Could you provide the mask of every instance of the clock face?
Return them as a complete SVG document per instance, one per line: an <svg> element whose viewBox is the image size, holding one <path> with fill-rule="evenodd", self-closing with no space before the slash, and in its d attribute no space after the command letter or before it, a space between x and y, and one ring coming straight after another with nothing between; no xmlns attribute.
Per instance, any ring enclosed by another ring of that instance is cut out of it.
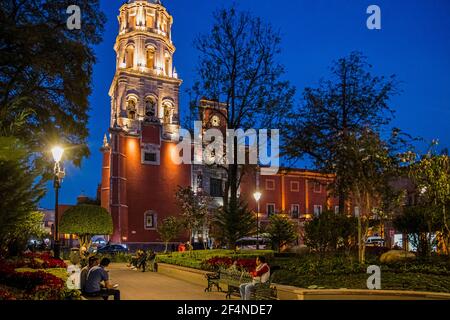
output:
<svg viewBox="0 0 450 320"><path fill-rule="evenodd" d="M220 126L220 118L216 115L212 117L211 120L211 124L216 127Z"/></svg>

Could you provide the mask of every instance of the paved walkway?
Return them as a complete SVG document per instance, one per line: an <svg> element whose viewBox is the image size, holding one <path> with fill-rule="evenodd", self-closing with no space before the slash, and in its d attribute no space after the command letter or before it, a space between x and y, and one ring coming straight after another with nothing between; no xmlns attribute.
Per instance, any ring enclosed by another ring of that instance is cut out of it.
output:
<svg viewBox="0 0 450 320"><path fill-rule="evenodd" d="M122 300L225 300L225 293L212 292L208 294L204 292L205 286L196 285L191 283L176 279L170 277L160 273L135 271L126 267L126 264L118 263L112 263L108 268L112 283L118 283ZM205 283L206 286L206 278Z"/></svg>

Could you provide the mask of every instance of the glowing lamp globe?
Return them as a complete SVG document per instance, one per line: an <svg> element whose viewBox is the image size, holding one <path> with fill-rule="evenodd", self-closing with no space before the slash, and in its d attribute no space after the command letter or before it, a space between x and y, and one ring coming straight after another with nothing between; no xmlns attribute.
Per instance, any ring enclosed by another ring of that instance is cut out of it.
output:
<svg viewBox="0 0 450 320"><path fill-rule="evenodd" d="M60 162L61 159L64 152L64 149L58 146L52 148L52 154L55 162Z"/></svg>

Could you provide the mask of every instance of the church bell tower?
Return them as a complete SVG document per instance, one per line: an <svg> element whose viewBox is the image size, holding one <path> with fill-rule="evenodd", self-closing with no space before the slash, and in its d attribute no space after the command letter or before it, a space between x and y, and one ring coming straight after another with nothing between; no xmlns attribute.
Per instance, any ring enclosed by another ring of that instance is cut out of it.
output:
<svg viewBox="0 0 450 320"><path fill-rule="evenodd" d="M162 134L165 139L170 139L177 131L179 124L179 88L182 82L178 77L176 70L173 64L173 56L175 49L171 37L171 31L173 19L162 5L159 0L130 0L120 8L119 23L119 33L114 48L116 55L116 73L109 94L111 98L111 127L119 127L132 134L140 131L143 123L149 123L160 124L163 129Z"/></svg>
<svg viewBox="0 0 450 320"><path fill-rule="evenodd" d="M119 26L118 34L114 47L116 54L115 73L109 93L111 100L111 111L109 139L105 137L102 149L103 158L101 204L113 215L114 231L111 241L123 243L138 243L157 240L157 222L177 209L164 203L164 197L172 197L166 201L172 201L173 189L178 185L189 185L189 171L183 175L183 168L172 167L168 156L179 139L179 90L181 83L173 63L173 57L175 50L171 35L173 19L159 0L131 0L122 5L118 18Z"/></svg>

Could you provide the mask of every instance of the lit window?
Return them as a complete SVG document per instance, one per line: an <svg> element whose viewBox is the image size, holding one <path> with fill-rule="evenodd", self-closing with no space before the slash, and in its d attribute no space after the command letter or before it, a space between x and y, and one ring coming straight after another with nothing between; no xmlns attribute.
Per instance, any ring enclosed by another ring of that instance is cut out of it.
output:
<svg viewBox="0 0 450 320"><path fill-rule="evenodd" d="M129 26L130 28L134 28L136 25L136 15L131 15L129 18Z"/></svg>
<svg viewBox="0 0 450 320"><path fill-rule="evenodd" d="M275 204L267 204L266 208L266 212L268 217L272 216L275 212Z"/></svg>
<svg viewBox="0 0 450 320"><path fill-rule="evenodd" d="M134 65L134 47L132 46L128 46L126 50L126 68L132 68Z"/></svg>
<svg viewBox="0 0 450 320"><path fill-rule="evenodd" d="M291 214L292 218L297 219L299 218L300 207L299 204L292 204L291 207Z"/></svg>
<svg viewBox="0 0 450 320"><path fill-rule="evenodd" d="M172 124L173 122L174 109L173 105L169 102L164 102L163 106L164 114L164 120L163 118L164 124Z"/></svg>
<svg viewBox="0 0 450 320"><path fill-rule="evenodd" d="M147 49L146 66L147 68L154 69L155 56L155 52L154 48L151 47Z"/></svg>
<svg viewBox="0 0 450 320"><path fill-rule="evenodd" d="M322 212L322 205L314 205L314 215L315 217L319 217Z"/></svg>
<svg viewBox="0 0 450 320"><path fill-rule="evenodd" d="M136 118L136 101L132 99L131 99L127 101L127 113L128 119L133 120L137 119Z"/></svg>
<svg viewBox="0 0 450 320"><path fill-rule="evenodd" d="M169 76L170 66L170 61L171 61L169 57L166 57L165 62L165 75L168 76Z"/></svg>
<svg viewBox="0 0 450 320"><path fill-rule="evenodd" d="M146 26L149 28L153 28L154 26L154 20L152 15L150 14L152 13L147 13L146 18Z"/></svg>

